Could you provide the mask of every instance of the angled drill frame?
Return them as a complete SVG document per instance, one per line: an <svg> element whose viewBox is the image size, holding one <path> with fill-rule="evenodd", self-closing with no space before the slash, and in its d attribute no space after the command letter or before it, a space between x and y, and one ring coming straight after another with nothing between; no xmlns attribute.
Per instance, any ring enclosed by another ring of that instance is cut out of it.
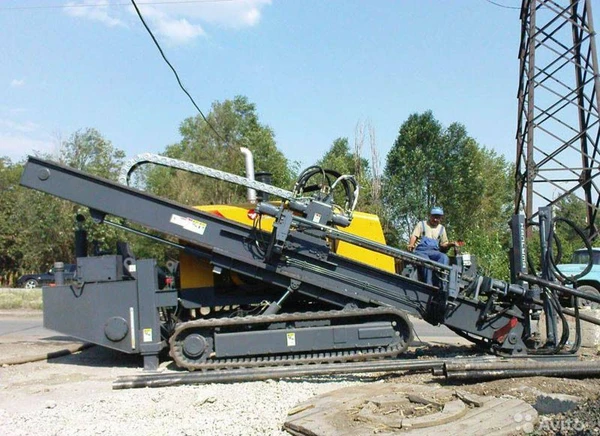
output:
<svg viewBox="0 0 600 436"><path fill-rule="evenodd" d="M21 180L22 185L65 199L89 208L99 217L110 215L117 216L177 238L194 246L198 254L210 260L213 268L229 270L281 289L282 296L291 288L307 297L341 308L351 305L362 307L391 306L423 319L434 325L443 324L464 335L477 337L497 350L509 354L526 354L526 348L522 340L524 327L528 321L528 316L514 300L525 299L525 289L492 279L486 292L504 296L504 306L487 308L485 303L463 291L469 283L462 283L457 270L429 261L428 266L450 271L448 287L441 289L340 256L330 251L325 240L306 232L284 230L276 244L279 255L266 260L255 244L257 240L267 241L271 234L207 213L46 160L30 157L26 164ZM336 237L393 255L413 256L409 253L349 235L333 228L316 224L329 237ZM146 294L142 299L151 298L154 302L143 309L147 318L155 317L163 302ZM314 225L310 220L294 216L293 222ZM114 312L121 309L119 302L114 302ZM143 335L143 326L139 326L139 335ZM109 311L111 302L106 301Z"/></svg>

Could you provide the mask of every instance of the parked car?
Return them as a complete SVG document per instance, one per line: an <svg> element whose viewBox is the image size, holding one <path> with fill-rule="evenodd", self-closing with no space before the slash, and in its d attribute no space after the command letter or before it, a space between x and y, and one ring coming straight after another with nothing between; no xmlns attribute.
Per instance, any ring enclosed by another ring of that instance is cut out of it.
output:
<svg viewBox="0 0 600 436"><path fill-rule="evenodd" d="M17 286L29 289L40 287L46 285L54 284L54 269L50 269L48 272L35 274L25 274L18 278L17 282ZM64 264L64 277L66 282L74 280L76 275L77 265L75 264Z"/></svg>
<svg viewBox="0 0 600 436"><path fill-rule="evenodd" d="M600 248L594 247L592 250L592 266L589 272L577 280L577 290L599 297L600 297ZM582 273L587 266L589 261L589 254L587 248L579 249L574 252L570 263L557 265L558 270L567 277L572 277ZM594 307L600 306L587 300L581 300L582 305L588 305Z"/></svg>

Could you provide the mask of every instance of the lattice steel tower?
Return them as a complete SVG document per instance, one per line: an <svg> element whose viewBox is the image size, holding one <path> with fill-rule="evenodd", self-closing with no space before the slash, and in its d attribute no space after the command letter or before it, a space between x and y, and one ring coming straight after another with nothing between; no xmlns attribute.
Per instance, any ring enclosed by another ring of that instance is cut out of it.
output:
<svg viewBox="0 0 600 436"><path fill-rule="evenodd" d="M518 114L515 213L523 211L527 219L535 218L539 206L553 205L571 193L586 203L589 236L593 239L598 233L595 223L600 201L600 191L597 178L600 173L599 141L600 123L599 107L600 97L600 80L598 74L598 63L592 17L591 0L554 1L550 0L523 0L521 8L520 79L518 93Z"/></svg>

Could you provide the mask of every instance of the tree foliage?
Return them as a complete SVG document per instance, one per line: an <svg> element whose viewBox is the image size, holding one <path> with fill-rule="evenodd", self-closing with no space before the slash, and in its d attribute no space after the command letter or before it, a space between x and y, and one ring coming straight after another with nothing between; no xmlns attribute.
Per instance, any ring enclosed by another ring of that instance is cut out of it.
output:
<svg viewBox="0 0 600 436"><path fill-rule="evenodd" d="M458 122L445 127L429 112L412 114L401 126L397 138L386 159L384 173L380 176L372 128L368 131L371 142L372 161L363 158L361 152L367 126L358 124L353 150L347 138L338 137L317 164L344 174L354 174L360 186L358 210L376 213L382 220L388 244L403 247L411 230L417 222L425 218L433 205L443 206L446 213L446 225L451 239L464 239L466 243L464 250L476 255L484 273L497 278L508 278L508 222L512 209L512 165L492 151L480 146ZM23 165L0 157L0 277L20 273L47 269L56 260L73 261L73 233L76 214L90 215L87 211L69 202L18 186ZM270 172L275 186L291 189L296 171L277 147L272 129L260 122L255 105L239 95L233 99L214 103L206 121L200 117L188 117L180 125L181 141L165 148L164 155L239 175L245 175L244 157L238 148L245 147L253 152L255 170ZM155 167L143 172L144 180L148 188L156 193L186 204L244 203L246 194L245 188L176 170ZM63 143L57 156L44 156L86 172L115 180L125 155L93 128L76 131ZM101 249L114 250L116 239L124 239L132 243L138 257L153 257L164 261L170 254L168 249L142 238L119 232L108 226L96 226L88 219L85 225L91 240L97 240ZM585 206L576 197L566 197L555 206L555 216L564 216L585 228ZM555 229L563 244L563 253L566 258L583 244L571 229L560 225Z"/></svg>
<svg viewBox="0 0 600 436"><path fill-rule="evenodd" d="M5 158L0 165L0 178L2 185L2 192L0 226L0 243L3 249L0 262L5 276L12 276L9 281L13 281L15 275L25 272L41 271L49 269L55 261L74 262L74 240L75 216L79 213L89 216L87 210L67 201L43 193L19 186L18 180L23 168L23 164L13 164ZM96 175L115 180L124 157L124 152L116 149L96 129L88 128L76 132L61 144L57 155L44 157ZM118 236L115 230L106 226L94 226L89 218L86 223L91 240L97 240L103 246L113 248Z"/></svg>
<svg viewBox="0 0 600 436"><path fill-rule="evenodd" d="M7 273L18 269L21 265L22 257L19 246L18 233L15 228L15 217L18 217L16 200L19 195L19 188L18 183L20 175L22 171L22 166L17 164L13 164L11 160L7 158L0 158L0 281L8 281Z"/></svg>
<svg viewBox="0 0 600 436"><path fill-rule="evenodd" d="M105 138L95 128L86 128L75 132L65 141L61 143L58 160L62 163L78 170L115 181L117 180L125 157L124 151L115 148L110 141ZM99 226L94 224L88 210L68 202L65 202L65 217L68 221L65 228L69 230L71 236L75 227L75 215L80 214L86 218L84 226L88 233L88 237L92 244L100 251L108 250L113 251L118 240L122 238L122 233L109 226Z"/></svg>
<svg viewBox="0 0 600 436"><path fill-rule="evenodd" d="M357 158L362 161L358 164L356 155L352 152L350 150L348 138L336 138L333 142L329 150L325 153L323 157L317 161L317 164L324 168L332 169L342 174L351 174L359 177L361 171L368 171L368 161L363 158Z"/></svg>
<svg viewBox="0 0 600 436"><path fill-rule="evenodd" d="M359 187L359 197L357 207L358 210L366 211L369 207L369 197L371 178L369 164L368 160L358 155L356 151L352 152L350 150L348 138L337 138L332 144L329 150L325 153L323 157L317 161L317 165L325 169L330 169L336 171L342 175L354 175ZM334 196L335 202L340 205L344 204L344 196L343 189L336 189Z"/></svg>
<svg viewBox="0 0 600 436"><path fill-rule="evenodd" d="M79 130L72 134L69 139L61 144L60 151L58 155L58 161L69 166L85 172L113 180L117 180L125 155L124 151L114 148L111 142L103 137L95 128L87 128Z"/></svg>
<svg viewBox="0 0 600 436"><path fill-rule="evenodd" d="M427 218L430 208L437 205L445 209L445 224L451 239L464 239L470 252L479 255L485 268L498 274L500 269L504 277L507 273L507 256L502 252L508 244L507 222L510 215L512 190L510 165L495 153L479 146L473 138L469 137L463 124L454 123L445 129L430 111L420 114L412 114L400 127L398 136L386 159L382 197L388 221L395 227L396 235L392 235L402 247L416 223Z"/></svg>
<svg viewBox="0 0 600 436"><path fill-rule="evenodd" d="M271 172L273 184L280 187L291 189L293 174L288 161L278 149L276 145L273 131L267 126L260 123L254 104L250 103L246 97L238 96L231 100L214 103L207 117L209 124L200 116L188 118L181 123L180 131L183 140L166 148L164 155L170 157L239 175L245 175L245 166L240 147L247 147L253 154L255 172ZM153 168L148 175L148 186L152 191L185 204L224 204L244 202L246 188L192 174L160 168Z"/></svg>
<svg viewBox="0 0 600 436"><path fill-rule="evenodd" d="M557 237L560 242L560 251L555 247L555 255L562 255L560 262L569 262L574 251L585 247L585 242L573 226L579 229L585 237L589 236L585 230L588 226L586 217L587 213L586 203L575 195L571 194L560 199L555 206L553 210L553 215L555 219L555 232ZM600 241L596 240L592 245L598 246ZM561 218L568 221L556 220L556 218Z"/></svg>

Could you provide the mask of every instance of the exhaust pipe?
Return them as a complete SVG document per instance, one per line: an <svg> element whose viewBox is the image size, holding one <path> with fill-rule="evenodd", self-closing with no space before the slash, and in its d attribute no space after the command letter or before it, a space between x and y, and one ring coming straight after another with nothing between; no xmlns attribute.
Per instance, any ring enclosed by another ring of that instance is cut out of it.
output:
<svg viewBox="0 0 600 436"><path fill-rule="evenodd" d="M240 147L240 150L245 157L246 177L254 182L255 179L253 156L252 152L246 147ZM257 194L255 190L251 188L247 188L247 198L248 202L252 203L256 203Z"/></svg>

